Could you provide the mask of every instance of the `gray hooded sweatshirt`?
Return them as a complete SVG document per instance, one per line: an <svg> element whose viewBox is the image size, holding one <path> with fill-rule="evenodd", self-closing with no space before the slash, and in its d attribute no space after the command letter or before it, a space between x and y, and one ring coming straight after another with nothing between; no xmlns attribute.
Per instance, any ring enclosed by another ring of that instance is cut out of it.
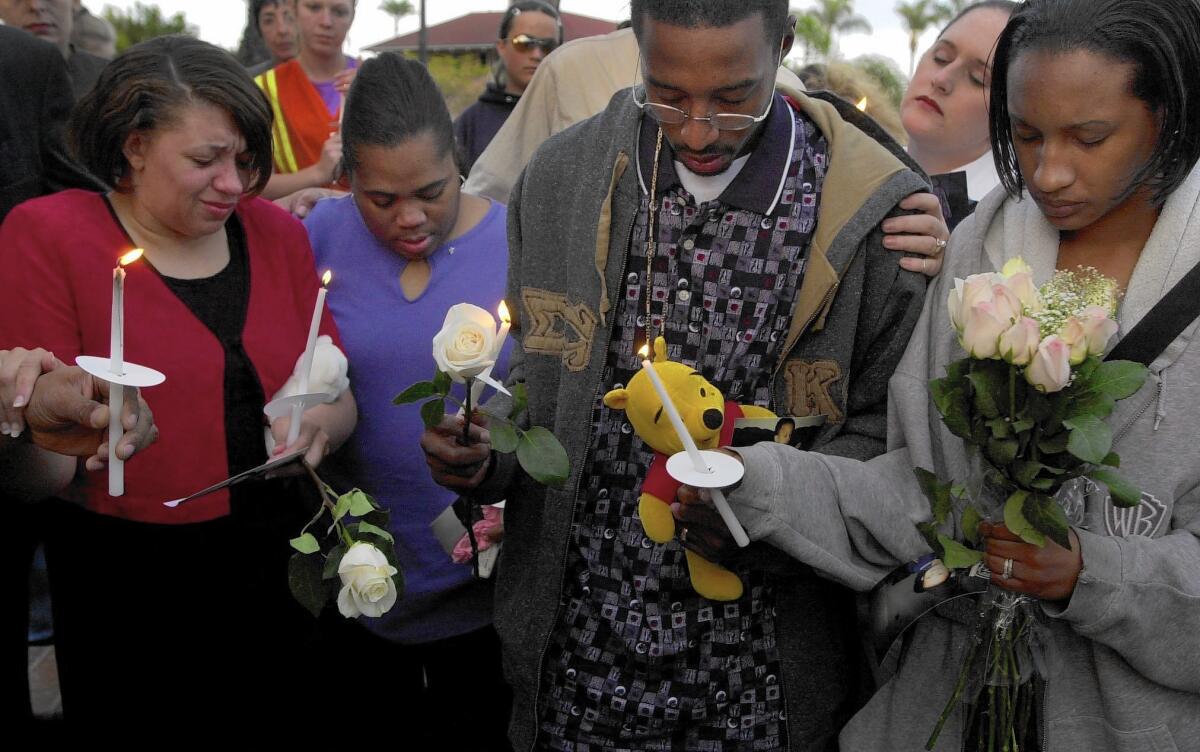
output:
<svg viewBox="0 0 1200 752"><path fill-rule="evenodd" d="M1128 509L1115 508L1102 486L1087 498L1084 522L1077 528L1084 566L1069 602L1040 604L1052 641L1062 660L1048 678L1043 710L1045 750L1074 752L1200 750L1200 431L1200 342L1194 342L1199 321L1192 323L1151 365L1151 377L1138 393L1120 403L1110 419L1123 474L1144 491L1140 506ZM917 465L961 482L969 475L964 444L946 430L928 396L928 381L944 375L945 364L964 356L948 318L946 300L955 278L1000 268L1007 259L1023 255L1041 284L1054 272L1059 236L1031 200L1013 201L1000 188L990 193L951 239L945 271L930 289L920 321L890 385L888 453L865 463L766 444L740 450L747 466L746 480L729 498L752 539L765 540L835 580L860 589L869 588L896 565L929 551L913 526L930 515L911 469ZM952 691L966 648L969 620L961 610L944 606L921 619L911 630L894 675L844 730L839 740L844 750L921 750ZM1122 337L1200 260L1200 171L1198 167L1169 199L1139 259L1118 315ZM963 718L956 710L939 739L936 750L960 750Z"/></svg>

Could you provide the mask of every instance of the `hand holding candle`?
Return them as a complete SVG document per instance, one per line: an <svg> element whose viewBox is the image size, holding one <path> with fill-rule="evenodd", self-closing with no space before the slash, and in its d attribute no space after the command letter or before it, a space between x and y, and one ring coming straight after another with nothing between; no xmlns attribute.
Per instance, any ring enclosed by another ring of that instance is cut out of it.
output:
<svg viewBox="0 0 1200 752"><path fill-rule="evenodd" d="M643 346L639 353L644 371L648 376L663 404L663 408L683 446L695 475L701 478L714 475L714 469L705 458L710 455L714 460L725 456L715 452L701 453L683 421L667 390L648 357L649 350L648 346ZM719 487L709 487L714 505L732 536L741 548L749 544L749 539L733 512ZM679 480L692 485L697 485L696 477L682 478L675 476ZM670 472L674 463L668 463L668 471Z"/></svg>

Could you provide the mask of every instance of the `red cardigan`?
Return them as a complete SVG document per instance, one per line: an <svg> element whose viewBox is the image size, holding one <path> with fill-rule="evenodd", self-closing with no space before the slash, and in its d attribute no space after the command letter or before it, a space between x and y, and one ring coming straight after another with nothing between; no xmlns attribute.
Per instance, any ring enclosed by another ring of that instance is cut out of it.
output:
<svg viewBox="0 0 1200 752"><path fill-rule="evenodd" d="M175 524L209 520L229 513L229 493L221 491L169 510L163 502L185 496L228 477L223 414L223 349L214 335L178 299L144 260L128 267L125 288L125 354L127 361L155 368L166 375L166 383L142 391L160 429L159 441L127 462L125 496L108 497L106 471L86 473L87 506L94 511L136 521ZM45 347L69 365L80 354L108 356L113 267L130 244L100 195L82 191L66 191L26 202L12 211L0 227L0 267L4 288L0 298L0 347ZM303 349L319 284L307 235L302 225L281 209L261 199L246 199L237 208L247 239L251 291L243 340L268 400L284 385ZM339 341L327 307L320 329Z"/></svg>

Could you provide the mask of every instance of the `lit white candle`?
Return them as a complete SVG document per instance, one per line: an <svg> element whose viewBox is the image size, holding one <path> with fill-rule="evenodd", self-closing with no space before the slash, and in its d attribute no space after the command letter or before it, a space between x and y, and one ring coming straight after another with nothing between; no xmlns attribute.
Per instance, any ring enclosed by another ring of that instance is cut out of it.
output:
<svg viewBox="0 0 1200 752"><path fill-rule="evenodd" d="M327 287L332 277L331 271L327 270L322 277L322 286L318 293L303 355L299 368L299 394L307 394L309 389L310 374L327 292ZM298 439L303 410L303 405L297 404L292 409L290 420L289 430L286 441L286 446L291 447Z"/></svg>
<svg viewBox="0 0 1200 752"><path fill-rule="evenodd" d="M695 470L700 473L709 474L713 471L704 459L682 420L665 387L648 357L648 346L644 346L638 354L643 358L642 363L643 371L647 374L662 402L669 419L692 463ZM730 533L740 547L746 547L750 542L748 537L719 488L710 488L710 492L714 505Z"/></svg>
<svg viewBox="0 0 1200 752"><path fill-rule="evenodd" d="M648 348L644 346L640 353L643 357L642 363L643 371L647 374L662 402L664 410L667 414L685 450L688 454L696 471L706 473L711 471L682 420L665 387L647 356Z"/></svg>
<svg viewBox="0 0 1200 752"><path fill-rule="evenodd" d="M113 271L112 304L110 326L110 350L109 371L118 376L124 375L124 287L126 275L124 267L139 259L143 254L142 249L134 249L119 258L118 265ZM110 420L108 436L109 444L108 469L109 496L120 497L124 492L124 461L117 456L117 447L124 433L121 421L123 410L123 385L110 382L109 389Z"/></svg>

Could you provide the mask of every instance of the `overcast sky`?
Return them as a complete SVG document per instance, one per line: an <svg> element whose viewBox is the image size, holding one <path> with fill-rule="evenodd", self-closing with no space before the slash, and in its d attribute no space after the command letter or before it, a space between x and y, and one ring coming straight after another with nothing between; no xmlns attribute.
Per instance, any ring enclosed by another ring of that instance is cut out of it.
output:
<svg viewBox="0 0 1200 752"><path fill-rule="evenodd" d="M872 34L853 34L840 39L839 46L846 58L868 53L883 54L894 59L901 70L907 72L909 59L907 37L894 10L896 0L857 0L856 11L870 22L874 30ZM201 38L228 48L236 48L244 25L245 0L158 0L146 4L159 5L167 15L183 10L189 22L199 27ZM379 9L377 0L360 0L357 16L351 29L347 45L349 52L356 53L360 49L392 36L393 21ZM427 23L431 25L471 12L505 9L506 0L426 0ZM629 0L561 0L561 10L615 21L628 16ZM85 4L96 13L105 4L129 9L135 0L85 0ZM400 21L400 32L405 33L418 27L415 15ZM793 0L792 7L804 8L813 4L812 0ZM923 40L919 52L931 43L935 35L931 30Z"/></svg>

